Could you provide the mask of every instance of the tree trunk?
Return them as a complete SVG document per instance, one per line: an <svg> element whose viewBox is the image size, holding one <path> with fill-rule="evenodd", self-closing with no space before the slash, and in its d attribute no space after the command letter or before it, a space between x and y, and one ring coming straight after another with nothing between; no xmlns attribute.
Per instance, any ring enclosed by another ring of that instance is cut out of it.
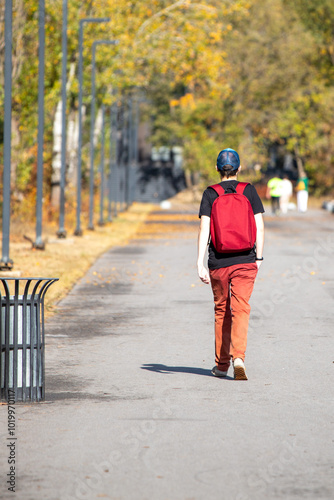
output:
<svg viewBox="0 0 334 500"><path fill-rule="evenodd" d="M102 130L102 108L99 108L98 112L96 116L94 131L94 147L96 148L98 144L100 135Z"/></svg>
<svg viewBox="0 0 334 500"><path fill-rule="evenodd" d="M25 23L27 22L27 16L25 11L24 0L14 0L13 5L12 32L12 83L14 84L20 76L25 56L24 44L23 40ZM3 69L4 65L4 61L5 35L4 37L5 25L4 21L5 13L5 1L1 1L0 10L0 85L3 86L4 80L4 74Z"/></svg>
<svg viewBox="0 0 334 500"><path fill-rule="evenodd" d="M61 169L61 160L62 138L62 101L60 100L57 105L56 112L54 117L53 132L53 156L52 163L51 186L51 205L56 208L60 206L60 191ZM70 88L75 75L75 64L71 62L68 80L66 86L66 91L68 92ZM67 164L67 158L66 160L66 166ZM65 174L66 177L66 171Z"/></svg>
<svg viewBox="0 0 334 500"><path fill-rule="evenodd" d="M53 126L53 155L52 164L51 187L51 204L54 208L59 207L60 201L60 190L61 168L61 151L62 129L62 103L60 100L57 105Z"/></svg>
<svg viewBox="0 0 334 500"><path fill-rule="evenodd" d="M78 159L78 150L79 128L79 114L77 110L72 110L69 116L68 122L67 133L67 146L68 168L68 180L74 187L77 183Z"/></svg>
<svg viewBox="0 0 334 500"><path fill-rule="evenodd" d="M307 176L306 175L304 168L303 161L298 152L298 150L299 149L295 148L294 152L297 164L298 176L299 177Z"/></svg>
<svg viewBox="0 0 334 500"><path fill-rule="evenodd" d="M187 189L191 189L193 188L192 175L190 170L189 169L185 169L185 180Z"/></svg>

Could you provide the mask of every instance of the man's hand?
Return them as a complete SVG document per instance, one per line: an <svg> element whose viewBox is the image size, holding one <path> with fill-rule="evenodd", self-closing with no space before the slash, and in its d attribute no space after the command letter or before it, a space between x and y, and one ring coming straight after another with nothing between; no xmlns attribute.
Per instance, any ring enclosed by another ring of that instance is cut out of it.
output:
<svg viewBox="0 0 334 500"><path fill-rule="evenodd" d="M263 261L261 260L257 260L256 263L259 271L261 265Z"/></svg>
<svg viewBox="0 0 334 500"><path fill-rule="evenodd" d="M208 284L210 284L210 278L208 270L203 266L205 265L198 265L198 273L199 277L203 283Z"/></svg>

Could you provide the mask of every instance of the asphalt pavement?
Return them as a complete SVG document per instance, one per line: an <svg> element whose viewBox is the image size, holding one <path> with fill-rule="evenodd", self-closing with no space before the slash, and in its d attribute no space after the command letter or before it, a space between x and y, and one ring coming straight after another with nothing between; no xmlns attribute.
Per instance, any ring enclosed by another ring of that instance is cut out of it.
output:
<svg viewBox="0 0 334 500"><path fill-rule="evenodd" d="M198 220L194 211L172 206L170 211L156 210L130 245L112 249L103 255L58 306L57 313L46 321L46 402L16 405L17 467L14 493L8 490L7 405L0 406L0 498L26 500L108 499L113 500L209 500L334 499L334 263L334 215L321 211L265 218L266 234L264 261L258 275L251 303L252 308L246 362L248 381L233 381L232 368L225 380L210 375L214 360L213 306L211 289L198 280L196 270L196 243Z"/></svg>

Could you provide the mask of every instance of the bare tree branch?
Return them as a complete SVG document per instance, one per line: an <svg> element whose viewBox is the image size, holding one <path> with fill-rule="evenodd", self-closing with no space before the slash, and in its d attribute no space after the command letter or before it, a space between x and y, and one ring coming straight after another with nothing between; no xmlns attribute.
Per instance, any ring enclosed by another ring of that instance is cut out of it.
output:
<svg viewBox="0 0 334 500"><path fill-rule="evenodd" d="M163 16L167 16L172 11L179 8L184 6L188 8L199 10L205 10L211 12L217 12L217 9L215 7L198 3L193 3L195 4L190 3L190 0L180 0L156 13L144 22L137 31L136 38L140 37L146 28L155 20Z"/></svg>

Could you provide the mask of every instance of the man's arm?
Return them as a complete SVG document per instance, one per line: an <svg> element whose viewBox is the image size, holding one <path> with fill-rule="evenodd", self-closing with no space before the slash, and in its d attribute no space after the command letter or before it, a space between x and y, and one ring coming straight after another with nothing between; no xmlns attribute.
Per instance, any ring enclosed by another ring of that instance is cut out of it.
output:
<svg viewBox="0 0 334 500"><path fill-rule="evenodd" d="M263 257L264 237L264 225L262 213L257 213L259 214L255 214L255 219L257 231L256 242L256 256L257 258L261 258ZM256 261L258 268L259 268L262 262L263 261Z"/></svg>
<svg viewBox="0 0 334 500"><path fill-rule="evenodd" d="M198 255L197 264L198 274L201 281L207 284L211 283L210 282L210 278L208 269L204 266L204 262L205 254L209 238L210 232L210 217L202 215L201 219L199 232L198 237Z"/></svg>

